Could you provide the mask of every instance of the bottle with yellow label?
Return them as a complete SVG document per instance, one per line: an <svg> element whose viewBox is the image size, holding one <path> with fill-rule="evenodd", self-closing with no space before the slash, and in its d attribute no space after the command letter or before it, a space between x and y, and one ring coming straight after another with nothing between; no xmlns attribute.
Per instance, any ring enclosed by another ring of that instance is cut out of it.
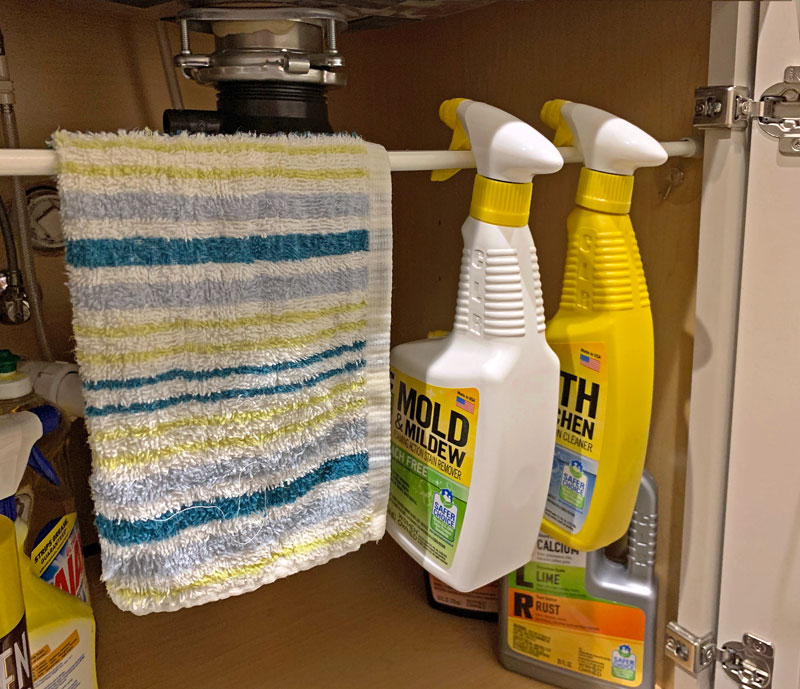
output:
<svg viewBox="0 0 800 689"><path fill-rule="evenodd" d="M645 458L652 400L654 355L650 301L639 251L629 215L635 168L661 165L668 157L657 141L634 125L598 108L554 99L544 104L541 119L556 130L555 145L575 145L583 154L586 166L581 170L575 208L567 219L568 245L560 307L546 328L547 340L559 358L561 371L555 453L542 531L577 550L593 550L607 546L624 534L633 512Z"/></svg>
<svg viewBox="0 0 800 689"><path fill-rule="evenodd" d="M558 361L544 339L544 317L536 253L528 223L533 174L556 172L564 163L556 148L532 127L493 106L462 99L446 101L439 110L442 120L455 130L451 148L472 148L478 168L469 216L462 227L464 241L454 327L448 336L399 345L392 350L392 474L386 531L426 570L457 591L470 591L490 583L529 560L537 533L522 526L541 519L552 458L558 382ZM453 171L433 175L435 180L445 178Z"/></svg>
<svg viewBox="0 0 800 689"><path fill-rule="evenodd" d="M655 569L657 530L657 486L652 476L644 470L634 512L621 560L609 558L603 549L586 553L567 546L541 533L531 562L506 576L501 583L502 599L499 633L500 661L509 669L563 689L613 689L617 687L654 688L654 664L656 653L656 621L658 584Z"/></svg>
<svg viewBox="0 0 800 689"><path fill-rule="evenodd" d="M24 547L28 535L32 500L28 494L15 494L27 467L33 468L47 481L57 480L56 470L34 443L40 438L57 432L61 421L59 412L53 407L45 405L0 415L0 581L0 648L4 654L0 675L6 682L0 686L40 689L97 689L95 670L95 624L91 607L77 597L41 579L42 573L25 554Z"/></svg>

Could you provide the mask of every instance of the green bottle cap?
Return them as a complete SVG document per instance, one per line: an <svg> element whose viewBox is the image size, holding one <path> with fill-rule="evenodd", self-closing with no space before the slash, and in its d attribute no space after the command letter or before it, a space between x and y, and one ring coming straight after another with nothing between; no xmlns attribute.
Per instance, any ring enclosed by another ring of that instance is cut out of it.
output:
<svg viewBox="0 0 800 689"><path fill-rule="evenodd" d="M2 349L0 352L0 374L14 373L17 369L17 363L21 358L17 355L13 354L9 349Z"/></svg>

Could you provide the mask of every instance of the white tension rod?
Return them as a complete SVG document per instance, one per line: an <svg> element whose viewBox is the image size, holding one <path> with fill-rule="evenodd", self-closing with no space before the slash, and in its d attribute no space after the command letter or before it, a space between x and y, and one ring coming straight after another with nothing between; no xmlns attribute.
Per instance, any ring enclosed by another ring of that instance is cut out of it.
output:
<svg viewBox="0 0 800 689"><path fill-rule="evenodd" d="M388 151L391 170L396 172L405 171L426 171L438 169L465 168L475 168L475 161L471 151ZM57 174L57 157L55 151L44 149L0 149L0 176L32 176ZM699 157L702 152L702 144L696 139L685 139L679 141L661 142L669 157ZM575 147L561 147L559 150L566 163L579 163L584 159Z"/></svg>

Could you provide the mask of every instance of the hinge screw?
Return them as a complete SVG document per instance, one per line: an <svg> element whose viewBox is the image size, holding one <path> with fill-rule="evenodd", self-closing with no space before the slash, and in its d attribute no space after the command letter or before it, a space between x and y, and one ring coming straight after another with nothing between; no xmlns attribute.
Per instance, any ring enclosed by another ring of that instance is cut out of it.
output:
<svg viewBox="0 0 800 689"><path fill-rule="evenodd" d="M791 146L794 151L796 151L800 152L800 139L797 139L792 142L792 146Z"/></svg>

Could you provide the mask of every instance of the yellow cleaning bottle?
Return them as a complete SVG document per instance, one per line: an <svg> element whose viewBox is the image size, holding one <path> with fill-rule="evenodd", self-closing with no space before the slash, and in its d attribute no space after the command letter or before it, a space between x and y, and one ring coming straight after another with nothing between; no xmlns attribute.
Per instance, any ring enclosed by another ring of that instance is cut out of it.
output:
<svg viewBox="0 0 800 689"><path fill-rule="evenodd" d="M25 606L31 653L30 658L34 689L97 689L95 662L95 622L91 607L80 599L42 580L32 568L31 560L24 554L23 544L27 535L28 527L21 517L15 523L20 575Z"/></svg>
<svg viewBox="0 0 800 689"><path fill-rule="evenodd" d="M17 549L14 522L0 514L0 590L2 594L0 598L0 687L12 687L16 689L32 689L32 671L30 665L30 644L28 638L24 604L17 561Z"/></svg>
<svg viewBox="0 0 800 689"><path fill-rule="evenodd" d="M653 387L653 330L650 302L638 246L629 215L635 168L664 164L668 156L658 142L635 125L594 107L562 100L550 100L542 107L542 120L556 131L555 145L575 145L585 157L576 195L576 207L567 218L568 245L561 299L557 313L547 325L546 339L560 359L560 388L555 450L548 496L542 526L543 531L576 550L597 550L621 538L630 523L641 479L648 437Z"/></svg>
<svg viewBox="0 0 800 689"><path fill-rule="evenodd" d="M554 445L552 430L556 417L559 363L544 338L544 315L536 252L528 225L533 175L556 172L564 163L556 148L531 126L488 104L458 98L442 104L439 117L455 131L453 146L471 146L478 166L469 214L462 227L464 245L453 329L448 336L398 345L391 352L392 400L392 473L386 531L426 570L457 591L471 591L495 580L529 560L538 534L521 526L542 518Z"/></svg>
<svg viewBox="0 0 800 689"><path fill-rule="evenodd" d="M97 689L95 670L95 624L90 605L41 579L23 549L27 537L30 502L27 498L15 499L15 493L27 465L32 466L50 481L55 477L55 470L33 444L37 439L57 429L61 419L56 408L46 406L0 415L0 540L0 584L2 591L0 598L0 652L2 656L0 675L4 682L0 687L22 689Z"/></svg>

